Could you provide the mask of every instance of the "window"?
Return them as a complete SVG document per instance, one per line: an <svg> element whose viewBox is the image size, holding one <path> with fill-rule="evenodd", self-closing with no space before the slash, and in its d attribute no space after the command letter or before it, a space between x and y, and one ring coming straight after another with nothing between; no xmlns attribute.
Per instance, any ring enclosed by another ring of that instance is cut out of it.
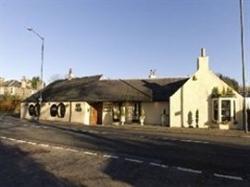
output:
<svg viewBox="0 0 250 187"><path fill-rule="evenodd" d="M218 100L214 100L213 105L213 119L217 121L218 119Z"/></svg>
<svg viewBox="0 0 250 187"><path fill-rule="evenodd" d="M57 109L57 105L55 104L53 104L50 108L50 114L52 117L56 117L58 113Z"/></svg>
<svg viewBox="0 0 250 187"><path fill-rule="evenodd" d="M136 103L134 104L133 113L133 121L135 122L139 121L139 118L141 114L140 115L141 111L141 104L140 103Z"/></svg>
<svg viewBox="0 0 250 187"><path fill-rule="evenodd" d="M121 104L119 103L114 103L113 106L113 121L116 122L120 121L120 117L121 113L120 108L121 110Z"/></svg>
<svg viewBox="0 0 250 187"><path fill-rule="evenodd" d="M63 118L64 118L66 111L66 106L62 103L61 102L58 106L58 117Z"/></svg>
<svg viewBox="0 0 250 187"><path fill-rule="evenodd" d="M29 110L29 115L31 116L35 116L35 107L32 103L29 107L28 112Z"/></svg>
<svg viewBox="0 0 250 187"><path fill-rule="evenodd" d="M79 104L78 102L75 106L75 111L77 112L81 112L82 110L80 102Z"/></svg>
<svg viewBox="0 0 250 187"><path fill-rule="evenodd" d="M235 123L236 121L236 101L233 101L233 117Z"/></svg>
<svg viewBox="0 0 250 187"><path fill-rule="evenodd" d="M40 104L38 103L36 104L34 110L35 108L35 116L40 116Z"/></svg>
<svg viewBox="0 0 250 187"><path fill-rule="evenodd" d="M221 114L222 118L221 120L222 122L231 121L231 104L230 100L222 100L221 103Z"/></svg>

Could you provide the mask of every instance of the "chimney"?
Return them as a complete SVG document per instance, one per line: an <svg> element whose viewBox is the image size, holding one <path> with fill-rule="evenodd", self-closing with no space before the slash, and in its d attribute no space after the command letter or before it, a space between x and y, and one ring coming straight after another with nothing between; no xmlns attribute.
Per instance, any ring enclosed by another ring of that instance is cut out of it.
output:
<svg viewBox="0 0 250 187"><path fill-rule="evenodd" d="M75 79L75 77L72 72L72 68L69 69L68 78L67 76L68 80L72 80L74 77Z"/></svg>
<svg viewBox="0 0 250 187"><path fill-rule="evenodd" d="M21 80L21 88L26 88L27 84L25 83L27 83L26 78L24 75Z"/></svg>
<svg viewBox="0 0 250 187"><path fill-rule="evenodd" d="M205 71L209 70L209 58L210 57L206 56L206 50L205 48L201 48L201 53L199 57L198 56L197 65L197 70L200 71Z"/></svg>
<svg viewBox="0 0 250 187"><path fill-rule="evenodd" d="M150 79L154 79L157 78L156 74L156 70L152 70L151 68L148 78Z"/></svg>

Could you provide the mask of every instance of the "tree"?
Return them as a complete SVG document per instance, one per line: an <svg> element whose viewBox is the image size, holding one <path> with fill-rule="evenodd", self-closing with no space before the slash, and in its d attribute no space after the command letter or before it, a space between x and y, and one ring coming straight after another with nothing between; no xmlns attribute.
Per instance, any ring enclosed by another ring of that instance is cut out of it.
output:
<svg viewBox="0 0 250 187"><path fill-rule="evenodd" d="M220 79L222 80L235 90L238 91L239 91L239 85L238 81L237 81L234 79L230 77L223 75L219 73L220 74L217 74Z"/></svg>
<svg viewBox="0 0 250 187"><path fill-rule="evenodd" d="M33 76L35 77L32 77L31 81L31 85L33 89L37 89L40 83L41 82L39 77L37 76Z"/></svg>

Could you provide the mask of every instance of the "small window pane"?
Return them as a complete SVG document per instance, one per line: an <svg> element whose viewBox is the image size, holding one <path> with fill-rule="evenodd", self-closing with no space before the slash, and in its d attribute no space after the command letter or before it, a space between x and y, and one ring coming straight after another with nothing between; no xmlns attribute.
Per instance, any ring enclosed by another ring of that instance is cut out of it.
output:
<svg viewBox="0 0 250 187"><path fill-rule="evenodd" d="M58 112L57 111L57 106L58 105L54 104L50 107L50 114L52 117L56 117Z"/></svg>
<svg viewBox="0 0 250 187"><path fill-rule="evenodd" d="M218 119L218 100L215 100L213 104L213 119L217 121Z"/></svg>
<svg viewBox="0 0 250 187"><path fill-rule="evenodd" d="M222 100L221 105L222 105L221 108L222 122L229 121L231 121L231 114L230 116L231 112L231 104L230 100Z"/></svg>

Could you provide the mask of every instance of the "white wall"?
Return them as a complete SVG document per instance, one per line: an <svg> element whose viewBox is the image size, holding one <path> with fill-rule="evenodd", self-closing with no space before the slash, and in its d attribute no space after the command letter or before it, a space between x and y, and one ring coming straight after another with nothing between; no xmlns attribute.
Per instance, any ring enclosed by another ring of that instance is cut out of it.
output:
<svg viewBox="0 0 250 187"><path fill-rule="evenodd" d="M214 87L218 87L221 91L224 87L226 90L229 86L217 77L212 71L206 70L198 71L178 90L178 91L170 97L170 127L189 127L188 120L188 112L191 111L193 115L193 120L195 120L195 114L196 110L199 110L199 128L208 128L212 121L212 109L211 94ZM236 99L236 120L238 121L238 125L235 125L236 128L242 128L242 118L241 114L242 106L242 96L235 92L234 92ZM195 121L193 121L193 126L195 126Z"/></svg>
<svg viewBox="0 0 250 187"><path fill-rule="evenodd" d="M71 122L82 123L86 125L89 125L90 121L90 105L86 102L72 102L72 111ZM76 111L76 105L79 104L81 105L81 111Z"/></svg>
<svg viewBox="0 0 250 187"><path fill-rule="evenodd" d="M145 120L145 124L160 125L161 123L161 114L162 114L164 109L166 110L166 114L169 114L169 103L167 102L145 102L141 104L142 109L145 111L145 116L146 116Z"/></svg>
<svg viewBox="0 0 250 187"><path fill-rule="evenodd" d="M58 104L62 103L60 102L47 102L42 104L40 115L40 119L43 120L53 121L70 122L81 123L87 125L89 125L90 121L90 105L86 102L71 102L73 103L67 102L61 102L66 106L66 112L64 117L63 118L57 117L59 116L53 117L50 114L50 107L54 104L58 105ZM31 102L29 103L23 103L25 102L21 103L21 119L32 119L35 117L30 116L28 110L28 109L31 104L35 105L36 104ZM76 110L76 104L81 104L81 107L82 111L78 112ZM69 112L71 111L72 113Z"/></svg>

